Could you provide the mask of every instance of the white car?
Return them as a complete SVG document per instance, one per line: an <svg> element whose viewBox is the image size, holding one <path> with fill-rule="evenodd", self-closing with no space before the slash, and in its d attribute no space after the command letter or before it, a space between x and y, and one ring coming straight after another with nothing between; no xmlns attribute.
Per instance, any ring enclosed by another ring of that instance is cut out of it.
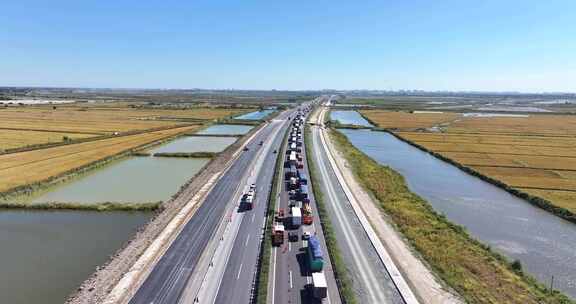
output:
<svg viewBox="0 0 576 304"><path fill-rule="evenodd" d="M303 232L302 239L304 240L308 240L310 237L310 232Z"/></svg>

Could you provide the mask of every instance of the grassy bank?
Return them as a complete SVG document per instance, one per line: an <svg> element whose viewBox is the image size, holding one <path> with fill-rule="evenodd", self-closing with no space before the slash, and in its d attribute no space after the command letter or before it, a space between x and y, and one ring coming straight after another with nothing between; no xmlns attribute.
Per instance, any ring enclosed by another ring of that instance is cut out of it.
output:
<svg viewBox="0 0 576 304"><path fill-rule="evenodd" d="M401 175L390 168L379 164L355 148L344 135L336 131L332 131L331 136L350 164L361 184L379 200L381 209L390 216L397 228L443 280L457 292L469 303L575 303L558 291L551 291L522 272L519 262L511 263L502 256L494 252L487 246L470 237L463 227L451 223L443 216L435 212L429 203L410 191Z"/></svg>
<svg viewBox="0 0 576 304"><path fill-rule="evenodd" d="M275 209L278 204L278 197L276 194L282 189L279 188L280 176L283 164L286 146L285 144L290 130L291 129L287 128L281 143L281 147L277 156L272 182L272 186L268 200L268 206L266 214L266 223L263 241L261 245L256 282L256 294L254 303L263 304L267 304L268 290L268 282L270 270L270 262L272 247L272 236L271 232L276 210Z"/></svg>
<svg viewBox="0 0 576 304"><path fill-rule="evenodd" d="M343 124L341 123L337 120L330 120L327 124L328 126L341 129L372 129L372 127L358 125L348 124Z"/></svg>
<svg viewBox="0 0 576 304"><path fill-rule="evenodd" d="M221 124L238 125L242 125L255 126L259 125L265 121L263 120L252 120L234 119L224 119L217 121L217 124Z"/></svg>
<svg viewBox="0 0 576 304"><path fill-rule="evenodd" d="M38 210L69 210L92 211L104 212L105 211L154 211L160 208L162 202L134 203L103 202L101 203L84 203L62 202L45 202L47 203L31 204L7 203L0 203L0 209L15 209Z"/></svg>
<svg viewBox="0 0 576 304"><path fill-rule="evenodd" d="M188 153L184 152L175 152L173 153L154 153L153 156L156 157L170 157L191 158L211 158L215 157L219 153L213 152L192 152Z"/></svg>
<svg viewBox="0 0 576 304"><path fill-rule="evenodd" d="M304 139L306 149L308 166L310 173L310 177L318 211L319 216L323 230L325 239L333 268L334 273L340 293L342 302L350 304L358 303L356 296L352 287L352 282L344 261L340 253L340 250L337 243L337 239L331 222L326 210L323 194L320 190L320 183L317 177L318 175L315 163L312 159L311 131L309 126L306 126Z"/></svg>

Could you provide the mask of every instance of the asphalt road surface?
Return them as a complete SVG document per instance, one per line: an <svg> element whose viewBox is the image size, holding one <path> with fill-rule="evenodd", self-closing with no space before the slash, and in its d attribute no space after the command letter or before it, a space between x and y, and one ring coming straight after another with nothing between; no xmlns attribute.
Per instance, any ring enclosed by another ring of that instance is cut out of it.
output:
<svg viewBox="0 0 576 304"><path fill-rule="evenodd" d="M190 277L197 267L201 256L225 215L225 211L229 205L234 203L234 195L241 186L241 182L247 175L258 150L259 141L275 140L274 138L270 138L271 134L282 134L273 130L280 125L272 123L263 128L248 144L249 150L242 153L220 179L191 219L186 224L180 233L154 267L150 274L137 291L129 303L134 304L159 304L178 303ZM290 113L282 113L276 119L282 119ZM261 211L260 217L264 216Z"/></svg>
<svg viewBox="0 0 576 304"><path fill-rule="evenodd" d="M337 304L341 303L339 293L334 276L317 210L316 202L314 198L309 169L308 170L305 142L302 147L302 152L304 169L299 169L308 175L308 186L310 202L313 214L313 224L309 226L304 225L296 229L290 229L289 225L286 226L288 232L296 232L298 236L298 242L285 241L283 245L279 247L273 247L272 256L271 274L273 279L272 290L267 293L273 304L280 304L289 303L293 304L306 303L322 303ZM315 234L319 238L324 256L324 271L328 285L328 297L322 302L312 297L307 289L307 285L311 284L311 274L307 266L305 249L307 246L306 241L302 240L302 234L304 230ZM289 217L288 209L289 199L285 181L283 184L280 194L279 208L283 208ZM281 178L284 181L284 172L281 172ZM305 135L302 129L303 137Z"/></svg>
<svg viewBox="0 0 576 304"><path fill-rule="evenodd" d="M225 271L221 281L215 303L250 303L252 296L254 279L256 274L260 245L262 241L267 206L269 201L269 197L276 161L276 157L280 154L267 153L261 167L256 179L256 185L257 185L255 205L252 210L239 210L246 214L243 218L231 253L228 259ZM275 137L272 145L269 151L275 150L280 151L280 146L288 125L284 120L283 125Z"/></svg>
<svg viewBox="0 0 576 304"><path fill-rule="evenodd" d="M321 143L319 126L312 126L312 145L314 153L314 162L318 170L320 184L316 185L324 194L327 211L331 219L341 253L352 280L354 290L360 303L404 303L385 266L381 261L378 255L348 200L326 156L326 152ZM320 115L318 120L322 121L324 115Z"/></svg>

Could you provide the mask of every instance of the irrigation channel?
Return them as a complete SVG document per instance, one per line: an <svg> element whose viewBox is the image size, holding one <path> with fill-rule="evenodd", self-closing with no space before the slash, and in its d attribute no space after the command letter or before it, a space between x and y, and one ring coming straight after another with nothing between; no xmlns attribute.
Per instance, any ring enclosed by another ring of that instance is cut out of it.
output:
<svg viewBox="0 0 576 304"><path fill-rule="evenodd" d="M493 185L483 181L404 142L387 133L378 131L342 129L341 131L351 142L357 148L381 164L389 166L404 176L410 189L428 201L436 211L445 215L449 220L466 228L472 236L489 245L497 251L512 259L520 260L525 270L547 286L554 276L554 287L576 299L576 233L576 225L532 205ZM367 123L359 114L353 111L334 111L332 118L343 117L348 119L340 122L350 124L351 121L360 119Z"/></svg>
<svg viewBox="0 0 576 304"><path fill-rule="evenodd" d="M86 279L130 238L153 214L145 212L102 212L7 210L0 210L0 303L22 304L31 303L60 304ZM207 163L209 159L139 156L121 159L33 195L14 199L14 201L31 203L54 202L92 203L97 202L151 202L169 199L180 187ZM161 146L150 148L149 153L168 152L219 152L236 141L236 137L183 136ZM224 125L226 134L242 134L246 132L246 126ZM222 132L219 125L217 132Z"/></svg>
<svg viewBox="0 0 576 304"><path fill-rule="evenodd" d="M248 113L244 114L234 117L234 119L245 120L258 120L263 119L267 117L275 111L274 109L265 109L267 110L262 110Z"/></svg>

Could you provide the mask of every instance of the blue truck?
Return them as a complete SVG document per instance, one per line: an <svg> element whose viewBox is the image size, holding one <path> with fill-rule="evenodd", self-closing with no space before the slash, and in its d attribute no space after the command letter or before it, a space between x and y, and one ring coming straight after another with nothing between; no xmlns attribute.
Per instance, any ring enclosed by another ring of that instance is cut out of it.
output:
<svg viewBox="0 0 576 304"><path fill-rule="evenodd" d="M308 243L307 250L308 262L311 272L318 272L322 271L324 262L323 257L323 253L321 249L320 242L316 236L310 236Z"/></svg>

